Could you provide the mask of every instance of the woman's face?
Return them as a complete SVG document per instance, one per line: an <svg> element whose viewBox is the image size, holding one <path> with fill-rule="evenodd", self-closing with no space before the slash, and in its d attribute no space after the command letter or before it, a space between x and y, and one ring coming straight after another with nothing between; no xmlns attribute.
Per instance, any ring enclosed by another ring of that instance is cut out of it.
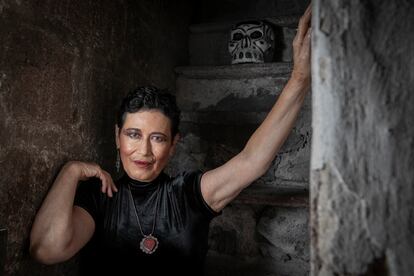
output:
<svg viewBox="0 0 414 276"><path fill-rule="evenodd" d="M121 159L125 172L133 179L144 182L149 182L155 179L165 167L173 153L178 139L178 135L172 139L171 135L171 120L158 110L146 110L133 113L127 113L123 126L120 130L116 126L116 144L119 149Z"/></svg>

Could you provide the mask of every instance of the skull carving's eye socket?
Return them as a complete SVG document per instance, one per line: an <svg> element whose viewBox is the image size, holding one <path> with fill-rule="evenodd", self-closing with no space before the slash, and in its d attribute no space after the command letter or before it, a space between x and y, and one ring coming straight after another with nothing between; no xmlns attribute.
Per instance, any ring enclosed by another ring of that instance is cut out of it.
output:
<svg viewBox="0 0 414 276"><path fill-rule="evenodd" d="M233 33L233 38L232 39L236 41L243 39L243 34L241 33L235 33L234 35Z"/></svg>
<svg viewBox="0 0 414 276"><path fill-rule="evenodd" d="M257 39L262 37L262 33L259 31L254 31L254 32L250 34L250 37L253 39Z"/></svg>

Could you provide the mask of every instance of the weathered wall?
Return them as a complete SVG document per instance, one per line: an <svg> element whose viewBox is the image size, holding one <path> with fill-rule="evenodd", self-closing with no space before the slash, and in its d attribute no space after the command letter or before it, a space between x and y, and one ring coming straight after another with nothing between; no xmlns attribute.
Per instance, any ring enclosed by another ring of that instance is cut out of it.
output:
<svg viewBox="0 0 414 276"><path fill-rule="evenodd" d="M413 126L414 108L414 51L414 3L409 1L340 1L318 0L314 2L313 25L314 30L313 45L313 130L311 168L312 275L413 275L414 261L414 130Z"/></svg>
<svg viewBox="0 0 414 276"><path fill-rule="evenodd" d="M8 233L7 244L6 275L74 275L76 271L75 261L62 265L47 267L34 263L28 255L28 236L34 216L60 167L70 159L90 160L102 164L106 169L113 171L114 156L113 131L115 107L122 96L136 85L154 84L163 87L174 88L174 67L187 62L188 23L192 6L186 1L22 1L2 0L0 4L0 173L0 228L6 228ZM0 257L4 256L4 242L0 246Z"/></svg>

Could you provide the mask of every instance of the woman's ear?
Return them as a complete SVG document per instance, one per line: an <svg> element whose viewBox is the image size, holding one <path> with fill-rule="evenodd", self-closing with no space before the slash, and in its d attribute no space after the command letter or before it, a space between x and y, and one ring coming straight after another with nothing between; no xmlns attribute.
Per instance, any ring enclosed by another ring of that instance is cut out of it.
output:
<svg viewBox="0 0 414 276"><path fill-rule="evenodd" d="M115 134L116 146L118 150L120 148L119 137L119 128L117 124L115 126Z"/></svg>

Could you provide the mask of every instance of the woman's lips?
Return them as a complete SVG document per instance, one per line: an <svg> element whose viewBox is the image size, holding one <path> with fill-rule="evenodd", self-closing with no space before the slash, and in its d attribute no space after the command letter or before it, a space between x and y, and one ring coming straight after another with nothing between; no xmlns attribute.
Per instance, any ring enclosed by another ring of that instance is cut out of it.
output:
<svg viewBox="0 0 414 276"><path fill-rule="evenodd" d="M139 160L135 161L133 161L138 167L143 168L147 168L152 165L152 162L143 161Z"/></svg>

